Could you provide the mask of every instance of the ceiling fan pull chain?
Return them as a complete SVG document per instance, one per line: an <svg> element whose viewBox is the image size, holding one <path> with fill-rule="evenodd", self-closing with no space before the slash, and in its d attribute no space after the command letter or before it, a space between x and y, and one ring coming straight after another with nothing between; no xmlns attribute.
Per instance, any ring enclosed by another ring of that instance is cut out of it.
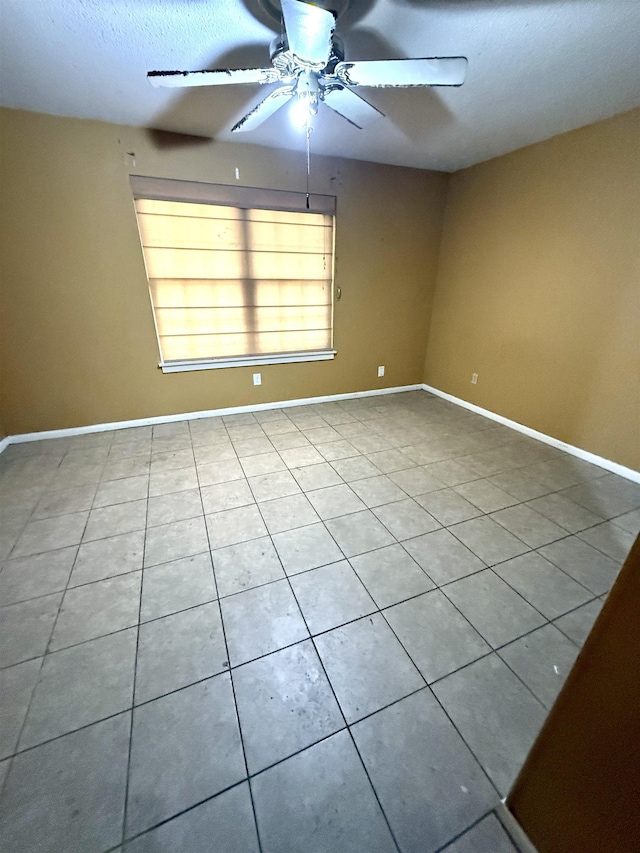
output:
<svg viewBox="0 0 640 853"><path fill-rule="evenodd" d="M310 167L310 138L312 127L308 121L306 128L306 207L308 211L310 208L310 196L309 189Z"/></svg>

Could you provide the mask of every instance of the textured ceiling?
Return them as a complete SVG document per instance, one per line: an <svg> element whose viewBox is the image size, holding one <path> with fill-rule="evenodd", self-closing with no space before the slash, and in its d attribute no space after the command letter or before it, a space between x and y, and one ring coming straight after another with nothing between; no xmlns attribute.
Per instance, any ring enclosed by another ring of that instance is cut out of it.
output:
<svg viewBox="0 0 640 853"><path fill-rule="evenodd" d="M467 55L469 62L467 80L460 89L358 90L387 116L362 131L322 106L312 134L312 151L380 162L452 171L640 105L640 1L628 0L352 0L336 31L344 38L347 60L422 56ZM0 0L0 103L10 107L150 127L274 147L303 149L305 132L294 129L284 108L254 132L230 136L230 126L267 93L268 87L244 86L172 90L152 89L146 78L147 70L269 66L268 45L274 34L256 0Z"/></svg>

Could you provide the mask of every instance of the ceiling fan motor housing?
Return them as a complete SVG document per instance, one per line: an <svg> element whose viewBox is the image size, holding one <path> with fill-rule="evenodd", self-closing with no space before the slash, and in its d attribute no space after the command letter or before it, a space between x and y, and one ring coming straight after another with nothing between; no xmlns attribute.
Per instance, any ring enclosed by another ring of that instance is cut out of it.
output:
<svg viewBox="0 0 640 853"><path fill-rule="evenodd" d="M372 87L459 86L464 82L467 65L466 57L426 57L402 59L346 61L343 41L335 35L336 19L347 7L346 1L332 0L251 0L259 3L263 11L270 10L278 21L279 33L270 45L271 68L220 69L149 71L148 78L154 86L180 87L237 84L280 84L233 126L232 132L253 130L293 98L292 106L309 129L309 117L316 114L320 100L356 127L360 129L384 114L353 89L361 86Z"/></svg>
<svg viewBox="0 0 640 853"><path fill-rule="evenodd" d="M272 40L270 47L270 57L272 65L285 77L294 77L299 70L302 63L294 58L290 51L287 37L285 31ZM331 52L327 63L322 72L329 75L334 73L335 66L345 58L344 44L341 38L334 33L331 42Z"/></svg>

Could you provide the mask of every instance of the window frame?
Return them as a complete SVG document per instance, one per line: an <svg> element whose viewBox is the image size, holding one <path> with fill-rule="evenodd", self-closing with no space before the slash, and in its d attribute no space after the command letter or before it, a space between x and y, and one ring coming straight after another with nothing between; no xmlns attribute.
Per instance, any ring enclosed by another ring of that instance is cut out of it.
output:
<svg viewBox="0 0 640 853"><path fill-rule="evenodd" d="M135 175L129 175L137 224L139 220L134 201L141 199L217 205L241 208L303 213L317 213L332 216L330 327L330 345L328 349L236 356L225 356L196 359L164 360L162 349L141 234L138 229L158 350L160 357L158 365L164 373L169 373L239 367L332 360L337 353L334 347L335 269L336 200L335 196L258 188Z"/></svg>

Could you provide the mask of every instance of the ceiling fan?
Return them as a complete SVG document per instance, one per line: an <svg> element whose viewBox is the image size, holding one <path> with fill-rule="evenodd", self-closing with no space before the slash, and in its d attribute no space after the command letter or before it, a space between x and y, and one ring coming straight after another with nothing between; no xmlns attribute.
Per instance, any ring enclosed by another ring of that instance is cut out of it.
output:
<svg viewBox="0 0 640 853"><path fill-rule="evenodd" d="M253 130L293 98L293 116L297 123L308 127L321 101L358 128L362 128L383 114L354 91L354 87L391 87L460 86L464 81L467 65L466 57L439 57L345 62L343 42L335 33L336 13L320 6L301 0L280 0L282 19L281 34L274 39L270 48L272 68L199 70L195 71L149 71L147 77L155 87L184 87L239 84L281 84L233 126L232 132L244 132Z"/></svg>

